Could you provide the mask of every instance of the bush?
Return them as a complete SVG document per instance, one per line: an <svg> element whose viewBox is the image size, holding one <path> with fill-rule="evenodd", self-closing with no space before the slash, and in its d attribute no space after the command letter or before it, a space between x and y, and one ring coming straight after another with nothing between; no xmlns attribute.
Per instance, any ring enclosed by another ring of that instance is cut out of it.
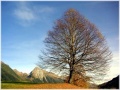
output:
<svg viewBox="0 0 120 90"><path fill-rule="evenodd" d="M84 78L78 74L73 74L71 81L73 81L70 83L80 87L85 88L89 88L89 82L88 84L89 78L87 77L88 78ZM69 76L65 78L67 79L64 81L68 83L68 80Z"/></svg>

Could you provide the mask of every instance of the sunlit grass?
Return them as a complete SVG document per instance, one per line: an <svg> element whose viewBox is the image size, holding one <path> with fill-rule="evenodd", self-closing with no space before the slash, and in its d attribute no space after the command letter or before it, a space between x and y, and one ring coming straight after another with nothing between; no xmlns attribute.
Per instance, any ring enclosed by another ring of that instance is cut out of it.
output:
<svg viewBox="0 0 120 90"><path fill-rule="evenodd" d="M70 84L66 83L62 83L50 84L39 84L25 83L2 83L1 86L2 89L80 89L80 87Z"/></svg>

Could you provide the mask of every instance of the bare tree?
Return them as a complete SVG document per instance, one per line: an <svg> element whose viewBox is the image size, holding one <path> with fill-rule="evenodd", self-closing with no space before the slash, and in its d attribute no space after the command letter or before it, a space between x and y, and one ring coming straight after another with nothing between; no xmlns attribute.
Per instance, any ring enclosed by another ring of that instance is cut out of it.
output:
<svg viewBox="0 0 120 90"><path fill-rule="evenodd" d="M61 71L61 74L66 74L69 76L68 81L69 83L73 83L74 81L73 82L74 75L79 75L79 79L80 78L82 77L86 82L88 79L87 77L91 78L95 78L95 77L99 78L99 75L104 75L106 71L108 65L111 58L111 53L107 45L106 41L104 37L96 27L95 25L91 23L77 11L73 9L69 9L69 10L65 12L61 19L57 20L52 30L48 32L48 36L46 38L44 42L46 46L46 51L40 57L40 62L42 62L41 64L46 66L57 72L57 71Z"/></svg>

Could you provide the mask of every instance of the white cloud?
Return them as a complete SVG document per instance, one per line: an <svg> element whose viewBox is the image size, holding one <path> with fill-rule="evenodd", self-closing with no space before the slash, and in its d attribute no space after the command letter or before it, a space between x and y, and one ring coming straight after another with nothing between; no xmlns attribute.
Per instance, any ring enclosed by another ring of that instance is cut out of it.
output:
<svg viewBox="0 0 120 90"><path fill-rule="evenodd" d="M110 69L111 77L115 76L119 74L120 74L119 70L120 68L120 67L119 63L120 65L119 61L119 52L117 53L118 52L114 52L113 55L113 56Z"/></svg>
<svg viewBox="0 0 120 90"><path fill-rule="evenodd" d="M20 8L18 9L14 11L16 12L14 12L17 17L18 18L22 20L30 21L35 19L35 15L34 14L30 9L26 8L24 9Z"/></svg>
<svg viewBox="0 0 120 90"><path fill-rule="evenodd" d="M15 17L19 20L19 24L21 24L23 26L28 26L36 22L37 21L42 21L42 22L47 19L44 18L47 18L50 14L51 13L54 11L54 8L47 6L39 6L31 5L33 6L29 5L29 2L20 2L17 4L17 8L15 10L14 8L14 13Z"/></svg>
<svg viewBox="0 0 120 90"><path fill-rule="evenodd" d="M120 69L119 60L119 52L113 52L113 56L112 61L111 61L109 70L105 78L104 77L104 82L108 81L112 79L118 75L120 74L120 70L118 69Z"/></svg>
<svg viewBox="0 0 120 90"><path fill-rule="evenodd" d="M26 2L20 2L16 5L18 6L14 9L14 13L15 17L19 20L17 21L20 25L24 26L28 26L32 24L34 20L35 22L36 18L36 15L33 10L29 7L28 6Z"/></svg>
<svg viewBox="0 0 120 90"><path fill-rule="evenodd" d="M118 62L119 58L119 52L113 52L113 56L112 60L117 60Z"/></svg>

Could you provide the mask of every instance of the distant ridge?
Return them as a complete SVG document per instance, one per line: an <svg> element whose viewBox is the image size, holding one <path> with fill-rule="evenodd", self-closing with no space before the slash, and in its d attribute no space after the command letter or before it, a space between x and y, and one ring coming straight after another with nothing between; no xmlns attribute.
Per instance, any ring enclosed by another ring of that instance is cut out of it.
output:
<svg viewBox="0 0 120 90"><path fill-rule="evenodd" d="M26 73L20 72L16 69L14 69L14 71L20 78L21 76L21 79L25 81L28 80L28 74Z"/></svg>
<svg viewBox="0 0 120 90"><path fill-rule="evenodd" d="M21 78L9 67L10 66L1 61L1 81L4 82L16 82L21 81Z"/></svg>
<svg viewBox="0 0 120 90"><path fill-rule="evenodd" d="M35 67L30 73L29 75L26 73L19 72L17 69L12 70L9 66L10 65L8 65L1 61L0 64L1 62L1 81L4 82L21 82L25 81L33 83L60 83L64 82L61 78L53 73L49 72L46 71L39 67Z"/></svg>
<svg viewBox="0 0 120 90"><path fill-rule="evenodd" d="M99 88L106 89L111 89L112 88L119 89L119 74L118 76L107 82L100 85L99 84Z"/></svg>

